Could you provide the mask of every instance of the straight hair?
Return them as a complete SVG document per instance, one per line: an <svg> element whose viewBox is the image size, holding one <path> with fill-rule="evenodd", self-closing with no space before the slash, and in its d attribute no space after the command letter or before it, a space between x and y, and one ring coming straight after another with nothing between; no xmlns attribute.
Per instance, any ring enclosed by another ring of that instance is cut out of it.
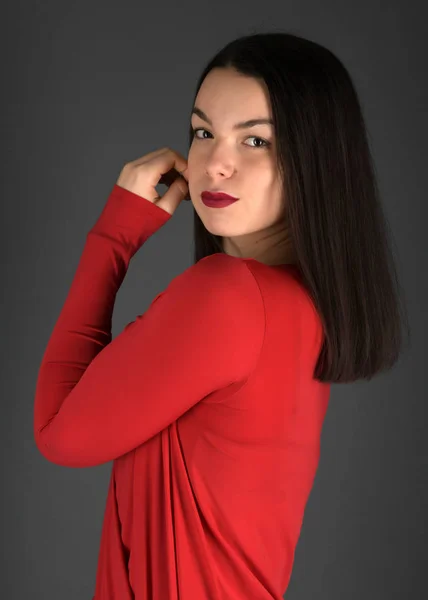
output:
<svg viewBox="0 0 428 600"><path fill-rule="evenodd" d="M391 247L392 237L389 224L383 211L362 109L350 75L340 60L328 49L317 43L287 32L275 31L247 35L231 41L210 60L197 81L194 101L205 78L213 68L233 69L242 74L264 82L269 94L274 125L277 167L287 202L287 224L304 284L321 319L323 327L323 339L313 377L322 383L347 383L362 379L370 380L373 376L393 366L398 359L403 343L403 323L409 335L408 318ZM209 232L194 210L194 263L214 253L223 253L222 238ZM189 149L194 135L189 127Z"/></svg>

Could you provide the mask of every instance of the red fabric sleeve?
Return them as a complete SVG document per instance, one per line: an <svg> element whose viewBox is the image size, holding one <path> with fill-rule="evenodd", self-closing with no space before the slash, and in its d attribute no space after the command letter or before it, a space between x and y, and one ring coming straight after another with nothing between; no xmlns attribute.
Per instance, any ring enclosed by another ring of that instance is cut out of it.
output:
<svg viewBox="0 0 428 600"><path fill-rule="evenodd" d="M46 459L59 465L74 467L94 466L110 461L142 444L215 390L246 379L256 366L264 336L264 306L257 282L243 260L220 253L204 258L172 280L166 289L155 297L146 312L135 319L113 340L111 330L112 316L116 294L124 278L131 259L140 246L172 216L144 198L115 185L97 222L89 232L70 290L43 355L36 386L34 410L34 434L37 447Z"/></svg>

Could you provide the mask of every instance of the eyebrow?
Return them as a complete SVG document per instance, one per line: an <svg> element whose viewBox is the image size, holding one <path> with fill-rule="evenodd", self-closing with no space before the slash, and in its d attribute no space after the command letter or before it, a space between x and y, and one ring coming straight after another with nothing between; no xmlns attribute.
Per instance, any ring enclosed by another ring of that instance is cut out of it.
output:
<svg viewBox="0 0 428 600"><path fill-rule="evenodd" d="M267 124L274 125L273 120L269 118L255 118L257 119L252 119L242 122L236 123L232 129L242 129L252 127L259 124ZM195 114L208 123L212 126L212 122L202 110L194 105L191 115Z"/></svg>

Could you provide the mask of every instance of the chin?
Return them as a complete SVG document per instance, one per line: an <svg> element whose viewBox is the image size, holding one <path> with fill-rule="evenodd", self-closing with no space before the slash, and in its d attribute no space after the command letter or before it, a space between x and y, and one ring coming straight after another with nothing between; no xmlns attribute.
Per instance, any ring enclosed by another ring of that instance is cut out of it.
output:
<svg viewBox="0 0 428 600"><path fill-rule="evenodd" d="M206 215L202 215L198 213L198 215L207 231L213 235L222 236L229 236L233 234L227 230L230 229L225 222L223 225L215 222L217 220L208 218Z"/></svg>
<svg viewBox="0 0 428 600"><path fill-rule="evenodd" d="M220 228L216 227L213 226L208 223L202 219L201 220L206 230L213 235L219 236L223 236L224 235L221 230Z"/></svg>
<svg viewBox="0 0 428 600"><path fill-rule="evenodd" d="M221 224L222 219L218 220L215 217L215 208L212 212L212 217L203 209L211 210L203 205L196 206L193 202L193 207L198 215L204 226L207 231L213 235L224 237L232 237L238 235L236 231L232 226L232 219L226 220Z"/></svg>

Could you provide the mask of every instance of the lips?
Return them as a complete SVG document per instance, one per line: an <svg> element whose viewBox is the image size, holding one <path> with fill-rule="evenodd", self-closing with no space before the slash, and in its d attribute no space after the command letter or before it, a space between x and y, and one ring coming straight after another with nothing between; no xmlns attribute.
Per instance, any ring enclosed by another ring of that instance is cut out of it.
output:
<svg viewBox="0 0 428 600"><path fill-rule="evenodd" d="M233 197L225 193L216 193L205 191L201 194L202 201L209 206L217 206L219 207L226 206L238 200L238 198Z"/></svg>

